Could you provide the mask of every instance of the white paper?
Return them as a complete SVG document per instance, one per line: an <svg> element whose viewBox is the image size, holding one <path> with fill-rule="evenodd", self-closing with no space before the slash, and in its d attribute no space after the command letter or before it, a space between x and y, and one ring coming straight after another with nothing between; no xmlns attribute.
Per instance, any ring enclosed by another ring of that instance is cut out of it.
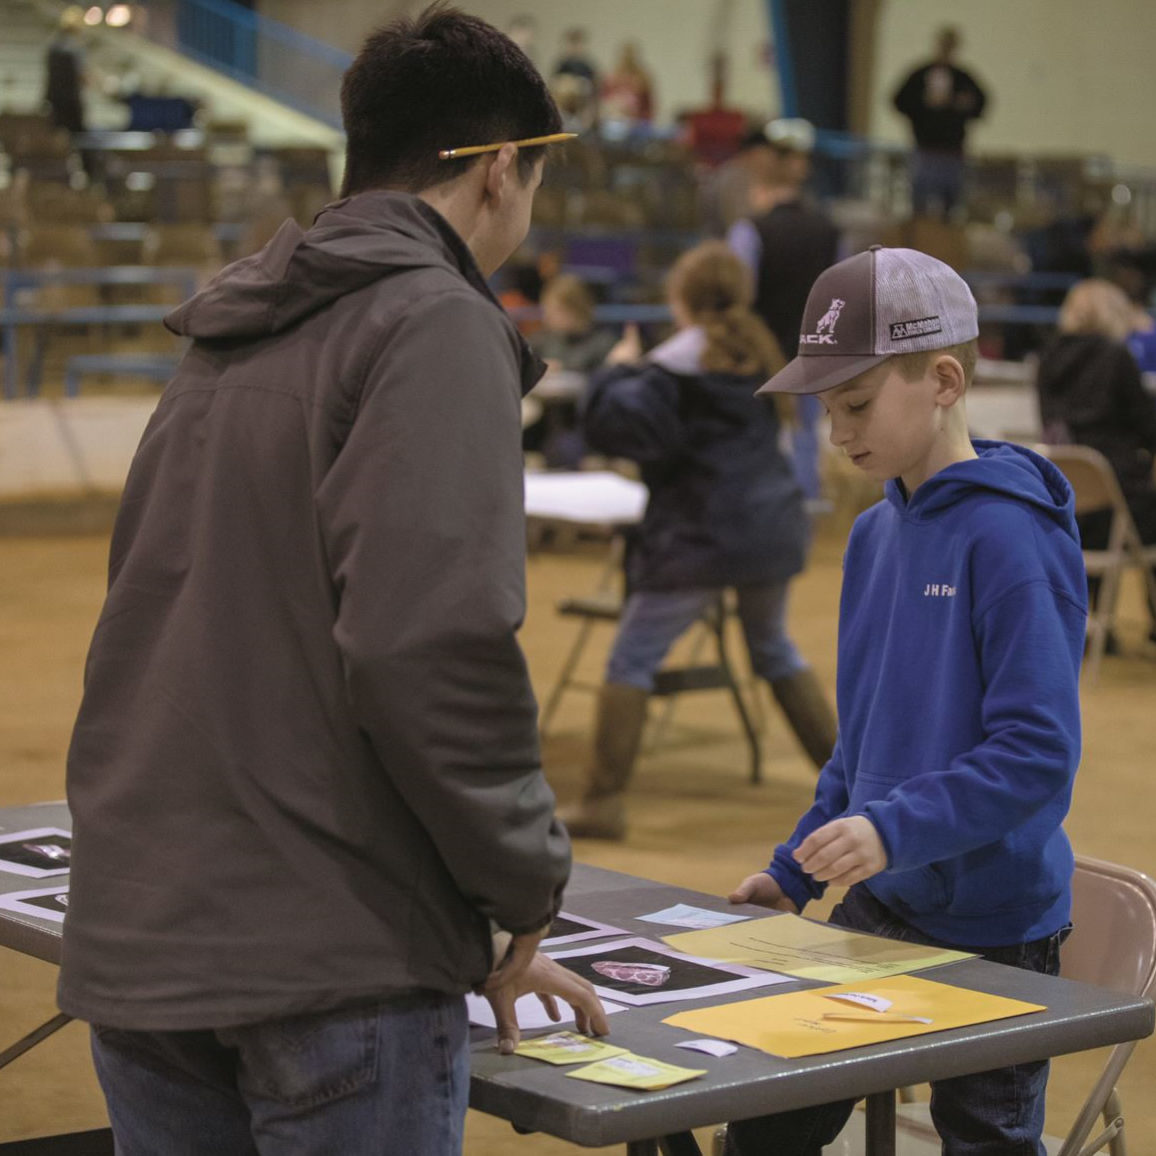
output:
<svg viewBox="0 0 1156 1156"><path fill-rule="evenodd" d="M53 827L42 827L0 835L0 871L36 878L43 878L66 874L70 871L71 833L64 829ZM23 862L14 861L13 856L23 859Z"/></svg>
<svg viewBox="0 0 1156 1156"><path fill-rule="evenodd" d="M738 1049L737 1045L719 1040L704 1038L680 1042L675 1045L681 1048L705 1053L721 1058L735 1053Z"/></svg>
<svg viewBox="0 0 1156 1156"><path fill-rule="evenodd" d="M746 920L752 917L747 915L724 913L680 903L657 912L639 916L639 920L661 924L680 926L700 930L708 929Z"/></svg>
<svg viewBox="0 0 1156 1156"><path fill-rule="evenodd" d="M843 992L829 995L826 998L836 1001L844 1002L878 1012L886 1012L892 1005L892 1001L882 996L869 993L853 992Z"/></svg>
<svg viewBox="0 0 1156 1156"><path fill-rule="evenodd" d="M626 935L625 929L616 927L570 913L560 912L547 934L538 947L543 948L595 938L602 938ZM554 927L563 919L582 926L555 934Z"/></svg>
<svg viewBox="0 0 1156 1156"><path fill-rule="evenodd" d="M54 887L23 891L0 893L0 909L28 916L32 916L63 924L67 908L68 896L68 886L57 883Z"/></svg>
<svg viewBox="0 0 1156 1156"><path fill-rule="evenodd" d="M519 1027L523 1031L547 1027L559 1027L576 1022L571 1006L560 998L556 1000L560 1016L559 1020L551 1020L538 997L532 994L519 998L515 1004L515 1013ZM472 1024L493 1029L497 1026L491 1006L485 998L471 993L466 996L469 1019ZM603 1011L608 1015L626 1010L623 1006L602 1000Z"/></svg>
<svg viewBox="0 0 1156 1156"><path fill-rule="evenodd" d="M764 970L687 955L659 942L634 937L548 954L591 982L600 997L636 1006L690 1000L789 982L790 977ZM649 974L655 982L648 984L636 978L621 978L599 970L598 963L630 972ZM628 983L628 989L617 988L616 983Z"/></svg>
<svg viewBox="0 0 1156 1156"><path fill-rule="evenodd" d="M648 492L645 485L609 471L590 471L568 472L555 471L546 473L526 473L525 478L525 513L532 517L594 525L611 525L632 524L640 521L646 505Z"/></svg>

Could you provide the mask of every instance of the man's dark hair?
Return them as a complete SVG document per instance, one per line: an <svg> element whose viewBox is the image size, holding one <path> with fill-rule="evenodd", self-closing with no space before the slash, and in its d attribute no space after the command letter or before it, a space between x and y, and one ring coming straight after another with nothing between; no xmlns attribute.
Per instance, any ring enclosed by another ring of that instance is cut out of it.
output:
<svg viewBox="0 0 1156 1156"><path fill-rule="evenodd" d="M398 19L370 35L344 77L341 96L343 119L347 135L347 156L342 196L384 186L415 193L457 177L477 161L477 157L439 161L438 150L527 138L561 131L561 119L547 86L527 56L510 38L483 20L437 2L415 17ZM518 150L518 176L527 183L544 149L540 146Z"/></svg>

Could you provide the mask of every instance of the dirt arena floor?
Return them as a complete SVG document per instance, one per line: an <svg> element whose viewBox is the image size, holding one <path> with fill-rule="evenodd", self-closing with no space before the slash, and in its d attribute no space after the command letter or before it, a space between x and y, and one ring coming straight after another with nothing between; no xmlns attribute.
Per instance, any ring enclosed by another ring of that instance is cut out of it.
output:
<svg viewBox="0 0 1156 1156"><path fill-rule="evenodd" d="M814 776L765 695L764 784L748 785L746 749L725 696L707 693L683 697L659 747L649 747L638 769L629 840L622 845L578 844L577 857L590 863L720 894L766 863L770 849L810 802ZM0 539L0 807L62 798L66 744L80 693L84 655L102 598L108 539L100 536ZM1085 753L1068 827L1077 851L1127 864L1156 876L1153 757L1156 735L1156 654L1141 643L1146 627L1137 588L1127 587L1122 657L1105 659L1100 680L1084 693ZM0 1072L0 1142L102 1126L106 1117L88 1056L85 1028L76 1023ZM530 609L523 639L540 697L551 687L576 625L555 615L554 605L561 596L591 591L601 564L601 549L587 545L569 551L539 551L529 562ZM829 688L834 686L835 626L843 534L834 526L821 532L809 571L793 588L791 619L794 636ZM0 1047L53 1015L54 967L0 949ZM576 795L587 742L591 698L576 691L565 698L543 753L547 771L563 801ZM1136 1052L1120 1086L1132 1151L1137 1156L1156 1151L1156 1044L1148 1040ZM576 1151L575 1147L541 1136L518 1136L503 1122L470 1113L466 1150L474 1156L544 1156ZM1049 1132L1062 1132L1090 1087L1105 1053L1089 1053L1057 1061L1049 1093ZM599 627L587 651L586 674L597 680L611 630ZM807 914L824 915L838 896L831 895Z"/></svg>

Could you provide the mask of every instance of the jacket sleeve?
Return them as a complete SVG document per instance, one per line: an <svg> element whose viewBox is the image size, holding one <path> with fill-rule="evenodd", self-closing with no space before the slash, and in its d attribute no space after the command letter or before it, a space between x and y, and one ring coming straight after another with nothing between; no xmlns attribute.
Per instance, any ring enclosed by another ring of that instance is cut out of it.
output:
<svg viewBox="0 0 1156 1156"><path fill-rule="evenodd" d="M909 74L893 97L893 105L899 113L909 118L918 116L922 108L922 88L926 69L920 68Z"/></svg>
<svg viewBox="0 0 1156 1156"><path fill-rule="evenodd" d="M809 900L821 898L827 885L817 881L802 870L794 858L793 853L806 837L823 825L844 815L849 804L849 800L840 741L837 740L831 757L820 773L813 805L800 819L788 840L776 847L768 872L801 911Z"/></svg>
<svg viewBox="0 0 1156 1156"><path fill-rule="evenodd" d="M684 445L686 432L678 407L678 386L675 377L651 366L615 366L596 372L590 380L583 413L584 436L591 448L606 455L630 459L642 465L656 465L676 455Z"/></svg>
<svg viewBox="0 0 1156 1156"><path fill-rule="evenodd" d="M962 855L998 841L1047 808L1054 812L1057 826L1067 811L1080 752L1078 676L1086 610L1074 594L1040 576L1026 579L975 610L974 635L985 690L981 711L982 741L941 767L930 768L895 787L885 798L865 804L864 810L885 843L890 871L905 871ZM1038 548L1029 536L1028 547Z"/></svg>
<svg viewBox="0 0 1156 1156"><path fill-rule="evenodd" d="M360 406L344 446L318 489L317 507L337 600L335 632L352 709L390 780L425 828L461 892L500 927L516 933L539 928L556 913L571 864L568 836L553 816L554 799L540 768L535 699L516 634L525 613L525 542L518 363L514 338L493 306L476 294L452 291L414 305L386 334L366 371Z"/></svg>

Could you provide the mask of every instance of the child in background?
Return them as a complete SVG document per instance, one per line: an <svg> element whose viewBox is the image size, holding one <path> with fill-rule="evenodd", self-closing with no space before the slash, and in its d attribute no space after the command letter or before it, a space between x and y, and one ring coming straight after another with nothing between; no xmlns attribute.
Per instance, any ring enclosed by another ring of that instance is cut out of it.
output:
<svg viewBox="0 0 1156 1156"><path fill-rule="evenodd" d="M1080 751L1078 681L1086 619L1085 576L1070 487L1056 467L1026 447L968 439L964 396L974 370L978 329L975 303L965 283L948 265L917 251L874 247L823 272L809 294L798 356L761 390L818 394L831 419L831 442L868 476L885 484L885 499L857 519L846 549L839 627L838 677L839 740L817 784L815 801L765 870L743 880L729 898L795 912L831 884L850 887L830 922L867 932L970 951L997 962L1056 975L1060 945L1069 928L1073 855L1063 828ZM933 1083L931 1116L949 1154L1042 1153L1047 1061ZM730 1124L728 1156L816 1154L840 1132L854 1105L848 1101Z"/></svg>
<svg viewBox="0 0 1156 1156"><path fill-rule="evenodd" d="M550 372L586 374L602 366L616 339L614 332L596 326L594 320L594 299L589 289L577 276L559 273L547 282L541 293L542 320L539 329L529 337L531 346L547 362ZM542 419L526 429L523 440L524 450L543 452L549 467L578 468L585 449L579 428L577 400L551 399ZM580 382L575 398L582 393Z"/></svg>
<svg viewBox="0 0 1156 1156"><path fill-rule="evenodd" d="M616 339L611 331L596 327L594 321L594 299L588 287L575 275L559 274L547 283L541 293L542 327L534 336L531 345L553 370L588 373L602 366Z"/></svg>
<svg viewBox="0 0 1156 1156"><path fill-rule="evenodd" d="M581 803L559 812L573 835L620 840L626 834L624 794L633 770L655 674L672 644L701 617L724 587L735 587L743 630L753 669L770 683L775 698L811 759L820 767L829 758L835 737L834 719L821 686L788 637L785 626L787 581L804 567L809 527L792 466L779 448L780 424L776 405L754 398L755 387L784 360L772 335L750 309L753 291L750 273L722 242L708 242L683 255L671 271L666 291L678 332L641 361L636 335L620 342L609 360L622 363L597 373L590 384L584 418L586 441L596 451L638 462L649 491L648 507L627 559L628 593L598 703L593 754Z"/></svg>
<svg viewBox="0 0 1156 1156"><path fill-rule="evenodd" d="M1101 452L1113 467L1143 543L1156 543L1156 479L1152 476L1156 448L1156 398L1145 390L1138 364L1126 341L1136 328L1138 311L1122 289L1107 280L1085 279L1071 288L1061 308L1057 335L1042 354L1036 378L1045 439L1054 443L1087 445ZM1080 516L1079 526L1084 548L1102 549L1107 546L1111 516L1107 511ZM1156 643L1156 606L1150 606L1150 639Z"/></svg>

